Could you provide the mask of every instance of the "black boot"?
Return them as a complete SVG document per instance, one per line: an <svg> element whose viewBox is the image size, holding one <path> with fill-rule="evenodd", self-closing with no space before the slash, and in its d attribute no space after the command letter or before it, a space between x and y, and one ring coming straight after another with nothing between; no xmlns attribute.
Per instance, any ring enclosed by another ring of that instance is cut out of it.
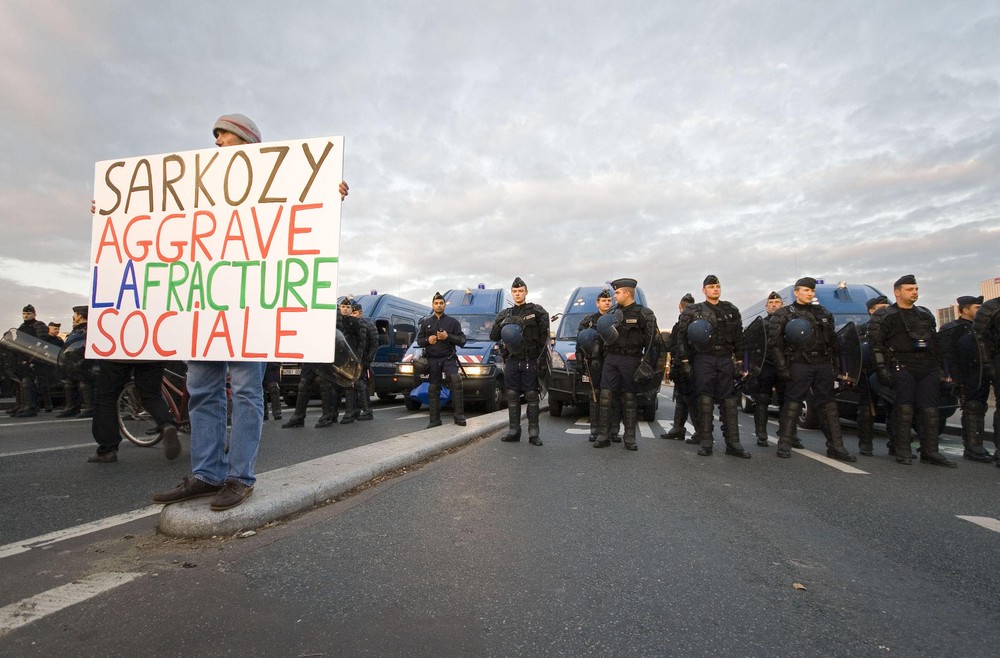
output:
<svg viewBox="0 0 1000 658"><path fill-rule="evenodd" d="M464 392L463 383L459 374L451 378L452 392L452 400L453 420L456 425L463 426L467 426L467 421L464 412Z"/></svg>
<svg viewBox="0 0 1000 658"><path fill-rule="evenodd" d="M726 446L725 453L727 455L748 459L753 456L741 446L739 434L738 413L738 405L736 396L732 396L723 400L722 409L724 424L724 438Z"/></svg>
<svg viewBox="0 0 1000 658"><path fill-rule="evenodd" d="M914 406L901 404L893 407L892 439L895 447L895 456L897 463L904 465L912 465L911 450L911 431L914 413Z"/></svg>
<svg viewBox="0 0 1000 658"><path fill-rule="evenodd" d="M308 386L300 385L297 393L295 410L289 420L282 424L281 428L287 428L304 427L304 422L309 399L309 395Z"/></svg>
<svg viewBox="0 0 1000 658"><path fill-rule="evenodd" d="M714 400L711 396L705 395L699 395L696 400L696 408L694 416L696 435L700 447L697 454L701 456L710 456L713 452L713 430Z"/></svg>
<svg viewBox="0 0 1000 658"><path fill-rule="evenodd" d="M957 468L957 464L944 456L939 450L939 413L937 407L924 407L920 409L921 418L920 439L921 451L920 462L951 468Z"/></svg>
<svg viewBox="0 0 1000 658"><path fill-rule="evenodd" d="M963 442L964 448L963 457L968 460L987 463L992 462L992 458L986 451L983 445L983 433L985 429L985 417L986 407L982 402L967 400L962 411Z"/></svg>
<svg viewBox="0 0 1000 658"><path fill-rule="evenodd" d="M767 425L769 414L770 395L759 395L752 396L755 404L754 411L754 418L755 434L757 445L766 448L769 444L767 433Z"/></svg>
<svg viewBox="0 0 1000 658"><path fill-rule="evenodd" d="M54 416L60 418L65 418L72 417L79 413L80 407L75 400L77 389L76 382L64 382L64 388L65 404L63 409Z"/></svg>
<svg viewBox="0 0 1000 658"><path fill-rule="evenodd" d="M539 435L540 396L538 391L532 390L525 393L527 408L529 443L532 445L539 446L543 445Z"/></svg>
<svg viewBox="0 0 1000 658"><path fill-rule="evenodd" d="M827 457L846 462L856 462L857 458L849 453L844 446L838 408L836 401L829 400L819 409L822 429L826 437Z"/></svg>
<svg viewBox="0 0 1000 658"><path fill-rule="evenodd" d="M863 395L859 405L857 417L857 434L860 454L866 456L873 456L874 418L873 409L867 395Z"/></svg>
<svg viewBox="0 0 1000 658"><path fill-rule="evenodd" d="M357 420L362 421L370 421L374 418L371 409L371 400L367 381L359 381L356 387L356 398L359 409Z"/></svg>
<svg viewBox="0 0 1000 658"><path fill-rule="evenodd" d="M507 434L501 440L507 442L516 442L521 440L521 411L520 394L514 390L506 389L506 395L508 410L509 426Z"/></svg>
<svg viewBox="0 0 1000 658"><path fill-rule="evenodd" d="M321 380L320 385L321 405L322 411L321 416L315 425L316 428L323 428L331 426L336 423L336 412L333 402L335 393L331 384Z"/></svg>
<svg viewBox="0 0 1000 658"><path fill-rule="evenodd" d="M591 400L588 406L589 433L588 440L590 443L596 442L600 433L600 413L599 390L598 393L598 400Z"/></svg>
<svg viewBox="0 0 1000 658"><path fill-rule="evenodd" d="M81 407L79 412L75 418L92 418L94 414L94 389L93 384L86 382L80 382Z"/></svg>
<svg viewBox="0 0 1000 658"><path fill-rule="evenodd" d="M608 427L608 438L613 443L620 443L622 440L619 433L622 423L622 411L620 395L612 393L611 407L610 414L610 419Z"/></svg>
<svg viewBox="0 0 1000 658"><path fill-rule="evenodd" d="M346 410L344 415L341 419L340 424L348 424L352 423L357 419L359 414L357 402L356 386L351 386L344 389L345 400L346 404Z"/></svg>
<svg viewBox="0 0 1000 658"><path fill-rule="evenodd" d="M268 395L271 407L271 414L274 419L279 420L282 418L281 392L278 382L272 382L268 384Z"/></svg>
<svg viewBox="0 0 1000 658"><path fill-rule="evenodd" d="M440 397L441 387L438 385L430 385L428 391L429 413L429 421L427 428L437 427L442 425L440 416L441 402Z"/></svg>
<svg viewBox="0 0 1000 658"><path fill-rule="evenodd" d="M678 395L675 401L675 405L672 426L667 432L660 435L660 439L684 440L686 432L685 425L688 413L687 405L682 395Z"/></svg>
<svg viewBox="0 0 1000 658"><path fill-rule="evenodd" d="M608 389L601 389L600 393L599 412L599 434L593 445L594 448L605 448L610 446L609 434L611 421L613 401L613 393Z"/></svg>
<svg viewBox="0 0 1000 658"><path fill-rule="evenodd" d="M787 458L791 456L791 450L796 433L798 419L801 413L802 407L802 403L794 400L786 399L779 412L779 424L778 437L777 456L783 458Z"/></svg>
<svg viewBox="0 0 1000 658"><path fill-rule="evenodd" d="M633 451L637 450L636 436L637 416L637 407L636 394L631 392L624 392L622 395L622 413L624 428L623 432L624 446L626 450Z"/></svg>

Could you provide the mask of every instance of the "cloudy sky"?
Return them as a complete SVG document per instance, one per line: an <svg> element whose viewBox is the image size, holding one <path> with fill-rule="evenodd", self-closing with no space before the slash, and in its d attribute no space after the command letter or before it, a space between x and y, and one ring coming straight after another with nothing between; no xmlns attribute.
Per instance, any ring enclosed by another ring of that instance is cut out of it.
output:
<svg viewBox="0 0 1000 658"><path fill-rule="evenodd" d="M1000 273L1000 10L995 1L807 2L795 1L504 2L225 2L0 0L0 138L0 313L10 327L19 324L21 306L31 301L43 320L69 321L69 306L86 302L94 162L108 159L212 147L211 127L219 114L238 111L254 118L267 141L345 135L345 176L352 189L343 209L340 291L362 293L375 289L427 302L435 290L483 284L506 287L517 274L527 280L531 299L557 313L574 287L626 276L636 277L668 327L681 294L699 291L705 274L718 274L725 297L743 308L803 275L872 284L888 292L899 274L916 273L925 305L937 309Z"/></svg>

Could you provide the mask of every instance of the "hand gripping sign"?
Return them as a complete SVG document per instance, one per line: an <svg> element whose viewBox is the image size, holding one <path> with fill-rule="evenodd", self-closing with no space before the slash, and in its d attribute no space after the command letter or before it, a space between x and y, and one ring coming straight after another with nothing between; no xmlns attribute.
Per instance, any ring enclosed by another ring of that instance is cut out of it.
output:
<svg viewBox="0 0 1000 658"><path fill-rule="evenodd" d="M341 207L338 185L342 179L344 138L335 136L292 141L243 145L100 162L96 164L91 256L91 290L87 358L169 360L273 360L333 362Z"/></svg>

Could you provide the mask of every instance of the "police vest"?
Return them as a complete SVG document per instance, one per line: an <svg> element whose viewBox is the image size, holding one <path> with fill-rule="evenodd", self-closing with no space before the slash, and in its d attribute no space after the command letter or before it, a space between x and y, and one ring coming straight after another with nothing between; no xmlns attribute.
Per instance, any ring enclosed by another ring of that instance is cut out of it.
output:
<svg viewBox="0 0 1000 658"><path fill-rule="evenodd" d="M711 339L703 346L695 347L696 351L702 352L725 353L736 353L741 347L742 328L738 309L732 303L725 301L720 301L717 305L704 302L691 305L685 310L690 312L690 323L700 319L706 319L712 326Z"/></svg>
<svg viewBox="0 0 1000 658"><path fill-rule="evenodd" d="M622 313L622 322L617 326L619 337L608 349L610 353L632 356L641 356L648 343L647 335L648 322L644 312L644 307L636 303L626 307L616 306L611 312L618 311Z"/></svg>
<svg viewBox="0 0 1000 658"><path fill-rule="evenodd" d="M824 307L816 305L810 305L804 308L800 305L794 303L786 307L788 320L782 323L782 331L786 322L793 319L800 318L807 320L810 324L812 330L810 335L804 343L797 345L790 344L786 341L786 351L793 351L808 357L824 357L830 355L830 347L835 337L833 316Z"/></svg>

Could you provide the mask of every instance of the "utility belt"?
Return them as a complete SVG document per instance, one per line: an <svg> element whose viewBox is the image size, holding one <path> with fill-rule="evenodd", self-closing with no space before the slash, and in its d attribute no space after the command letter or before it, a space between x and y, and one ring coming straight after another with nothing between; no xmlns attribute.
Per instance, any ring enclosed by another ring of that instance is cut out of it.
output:
<svg viewBox="0 0 1000 658"><path fill-rule="evenodd" d="M608 346L607 351L611 354L621 355L625 356L638 357L642 356L643 350L642 346L638 348L630 347L619 347L616 345Z"/></svg>
<svg viewBox="0 0 1000 658"><path fill-rule="evenodd" d="M792 352L790 360L794 363L814 364L830 360L830 353L826 350L797 350Z"/></svg>

